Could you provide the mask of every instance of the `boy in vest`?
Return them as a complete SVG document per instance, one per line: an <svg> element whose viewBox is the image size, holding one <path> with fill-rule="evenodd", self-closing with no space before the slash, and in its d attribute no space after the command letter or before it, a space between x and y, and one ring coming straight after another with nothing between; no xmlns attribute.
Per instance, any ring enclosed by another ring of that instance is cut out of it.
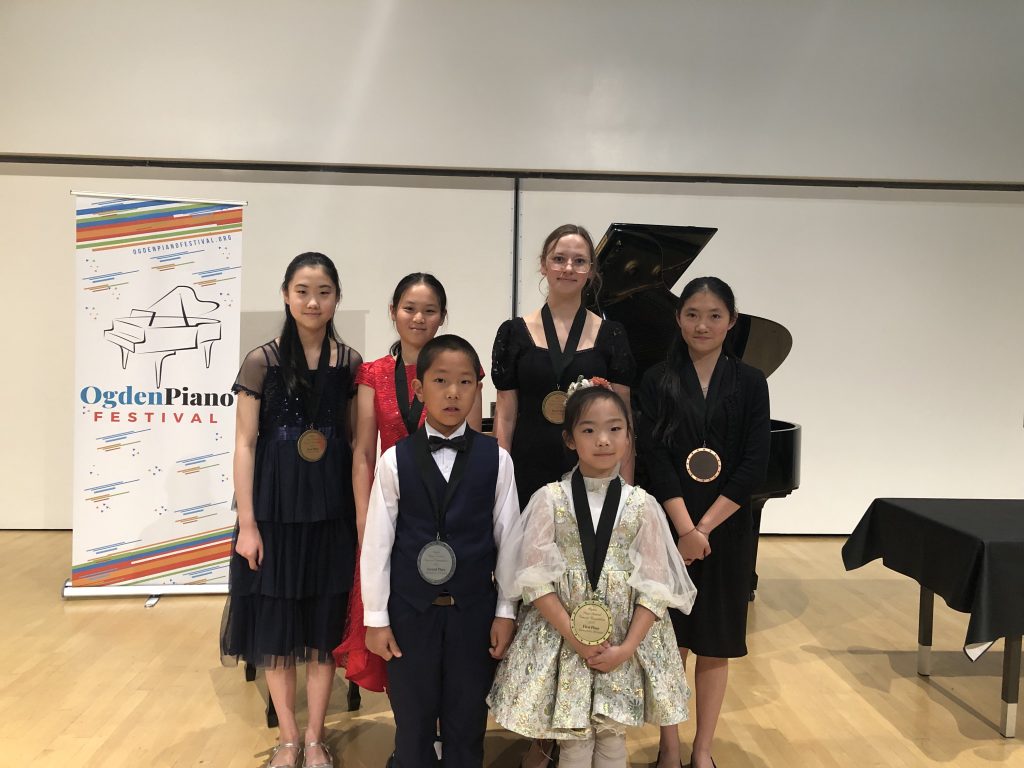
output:
<svg viewBox="0 0 1024 768"><path fill-rule="evenodd" d="M481 768L487 712L485 701L497 662L506 652L514 631L514 606L499 593L492 577L502 539L520 515L511 459L493 438L469 429L465 420L481 388L479 356L468 342L455 335L441 335L428 342L419 353L414 389L427 414L425 426L381 455L371 491L361 555L361 573L367 648L387 661L389 692L396 725L395 752L390 762L396 768L433 768L436 760L433 744L439 720L445 768Z"/></svg>

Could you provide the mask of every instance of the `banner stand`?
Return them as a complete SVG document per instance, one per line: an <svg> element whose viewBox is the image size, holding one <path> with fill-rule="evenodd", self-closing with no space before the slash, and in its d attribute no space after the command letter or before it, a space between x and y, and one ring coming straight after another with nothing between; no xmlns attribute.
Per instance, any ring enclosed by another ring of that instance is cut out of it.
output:
<svg viewBox="0 0 1024 768"><path fill-rule="evenodd" d="M71 578L63 584L62 598L145 596L152 606L161 595L226 594L235 517L232 507L235 396L230 387L238 371L242 264L243 202L74 191L75 327L75 385L73 394L74 456Z"/></svg>
<svg viewBox="0 0 1024 768"><path fill-rule="evenodd" d="M120 586L84 587L73 587L69 577L63 584L61 595L62 599L68 599L92 597L125 597L144 596L152 598L176 595L228 595L228 584L175 585L169 584L148 586L142 585Z"/></svg>

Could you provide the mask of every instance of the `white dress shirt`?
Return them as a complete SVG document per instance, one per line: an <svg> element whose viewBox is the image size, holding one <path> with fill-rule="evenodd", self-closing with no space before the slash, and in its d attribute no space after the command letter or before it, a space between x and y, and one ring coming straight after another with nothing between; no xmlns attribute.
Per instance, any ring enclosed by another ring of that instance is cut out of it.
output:
<svg viewBox="0 0 1024 768"><path fill-rule="evenodd" d="M395 447L391 447L379 459L370 494L360 560L361 592L364 608L364 624L368 627L389 627L390 621L387 607L390 595L391 554L394 543L400 488ZM499 551L504 535L518 521L519 509L512 461L505 449L498 447L498 472L492 513L494 542ZM458 452L451 448L443 447L431 454L447 482L450 477ZM499 586L495 616L515 619L515 608L513 602L505 598ZM464 435L467 426L464 422L448 438ZM426 434L446 437L425 423Z"/></svg>

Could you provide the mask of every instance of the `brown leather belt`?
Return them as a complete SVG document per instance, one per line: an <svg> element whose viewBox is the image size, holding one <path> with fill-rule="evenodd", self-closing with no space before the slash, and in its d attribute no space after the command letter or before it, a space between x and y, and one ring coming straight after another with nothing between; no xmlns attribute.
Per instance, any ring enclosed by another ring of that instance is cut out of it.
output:
<svg viewBox="0 0 1024 768"><path fill-rule="evenodd" d="M441 594L432 601L432 605L448 607L455 605L455 597L449 594Z"/></svg>

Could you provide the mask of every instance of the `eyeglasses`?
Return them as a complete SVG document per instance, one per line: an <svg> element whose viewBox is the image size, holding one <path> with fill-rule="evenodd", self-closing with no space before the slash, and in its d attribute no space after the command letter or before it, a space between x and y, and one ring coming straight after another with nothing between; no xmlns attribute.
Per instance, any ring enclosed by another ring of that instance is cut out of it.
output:
<svg viewBox="0 0 1024 768"><path fill-rule="evenodd" d="M585 274L589 272L591 268L592 262L588 259L580 257L570 259L563 255L555 254L547 257L547 261L551 267L559 271L566 271L570 269L579 274Z"/></svg>

